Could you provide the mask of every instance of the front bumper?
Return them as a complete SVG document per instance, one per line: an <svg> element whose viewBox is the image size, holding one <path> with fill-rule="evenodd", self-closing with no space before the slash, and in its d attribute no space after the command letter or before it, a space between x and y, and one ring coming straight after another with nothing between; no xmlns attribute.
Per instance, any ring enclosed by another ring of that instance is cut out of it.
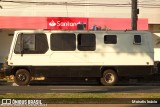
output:
<svg viewBox="0 0 160 107"><path fill-rule="evenodd" d="M12 68L13 67L9 66L5 69L4 68L4 73L7 77L8 76L12 75Z"/></svg>
<svg viewBox="0 0 160 107"><path fill-rule="evenodd" d="M4 63L1 69L1 73L7 76L13 75L12 74L12 67L7 64L7 63L8 62Z"/></svg>
<svg viewBox="0 0 160 107"><path fill-rule="evenodd" d="M0 71L0 79L2 79L6 77L5 73L2 71Z"/></svg>

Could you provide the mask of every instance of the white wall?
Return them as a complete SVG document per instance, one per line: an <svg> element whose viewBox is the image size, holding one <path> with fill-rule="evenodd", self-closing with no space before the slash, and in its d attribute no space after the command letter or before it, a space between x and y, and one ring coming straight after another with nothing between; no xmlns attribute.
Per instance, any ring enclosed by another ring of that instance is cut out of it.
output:
<svg viewBox="0 0 160 107"><path fill-rule="evenodd" d="M8 36L8 34L13 34L13 31L11 30L0 30L0 63L3 63L5 58L6 56L7 58L10 49L11 43L13 36Z"/></svg>
<svg viewBox="0 0 160 107"><path fill-rule="evenodd" d="M98 17L117 18L130 18L131 16L131 9L130 4L131 6L131 0L15 0L18 1L27 1L32 2L30 1L40 2L47 2L66 3L64 2L71 3L91 3L110 4L128 4L125 6L126 5L118 6L118 7L114 5L114 6L109 5L107 6L69 6L69 4L67 5L44 5L44 3L43 4L23 3L15 3L1 2L0 4L3 8L0 11L0 16L43 16L48 17L46 16L53 17ZM160 7L155 5L160 4L160 0L138 0L139 2L138 1L140 11L139 18L148 18L150 23L154 24L155 23L159 23L160 21ZM155 6L150 6L153 5Z"/></svg>

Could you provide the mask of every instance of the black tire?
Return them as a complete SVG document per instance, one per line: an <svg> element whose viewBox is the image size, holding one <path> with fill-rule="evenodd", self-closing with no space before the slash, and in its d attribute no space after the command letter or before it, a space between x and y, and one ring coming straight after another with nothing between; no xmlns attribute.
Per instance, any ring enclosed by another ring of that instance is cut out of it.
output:
<svg viewBox="0 0 160 107"><path fill-rule="evenodd" d="M14 79L15 83L20 86L24 86L29 84L31 80L31 76L28 70L24 69L21 69L17 70L17 71L14 77Z"/></svg>
<svg viewBox="0 0 160 107"><path fill-rule="evenodd" d="M114 70L110 69L104 71L102 76L100 80L101 84L105 86L111 86L115 85L118 81L118 77L116 72Z"/></svg>

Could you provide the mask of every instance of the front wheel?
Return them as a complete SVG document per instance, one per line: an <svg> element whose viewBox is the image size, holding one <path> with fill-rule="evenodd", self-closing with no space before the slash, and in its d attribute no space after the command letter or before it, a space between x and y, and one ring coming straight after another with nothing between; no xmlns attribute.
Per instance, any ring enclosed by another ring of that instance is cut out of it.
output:
<svg viewBox="0 0 160 107"><path fill-rule="evenodd" d="M114 70L110 69L104 71L102 76L100 80L101 84L107 86L111 86L115 85L118 81L118 77L116 72Z"/></svg>
<svg viewBox="0 0 160 107"><path fill-rule="evenodd" d="M24 86L29 84L31 79L31 76L28 70L24 69L21 69L17 70L17 71L14 77L14 79L15 83L20 86Z"/></svg>

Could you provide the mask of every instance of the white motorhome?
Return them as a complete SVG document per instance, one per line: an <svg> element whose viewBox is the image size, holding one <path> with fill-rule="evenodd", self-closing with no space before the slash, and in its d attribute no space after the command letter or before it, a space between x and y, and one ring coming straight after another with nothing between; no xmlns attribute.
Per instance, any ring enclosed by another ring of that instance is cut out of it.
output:
<svg viewBox="0 0 160 107"><path fill-rule="evenodd" d="M32 77L42 77L40 76L55 78L73 78L99 78L103 85L115 85L120 77L142 77L150 75L154 73L154 52L151 33L144 31L79 31L64 31L42 30L20 30L15 32L10 51L8 58L8 66L5 71L6 75L14 75L15 82L19 85L28 85L30 82Z"/></svg>

